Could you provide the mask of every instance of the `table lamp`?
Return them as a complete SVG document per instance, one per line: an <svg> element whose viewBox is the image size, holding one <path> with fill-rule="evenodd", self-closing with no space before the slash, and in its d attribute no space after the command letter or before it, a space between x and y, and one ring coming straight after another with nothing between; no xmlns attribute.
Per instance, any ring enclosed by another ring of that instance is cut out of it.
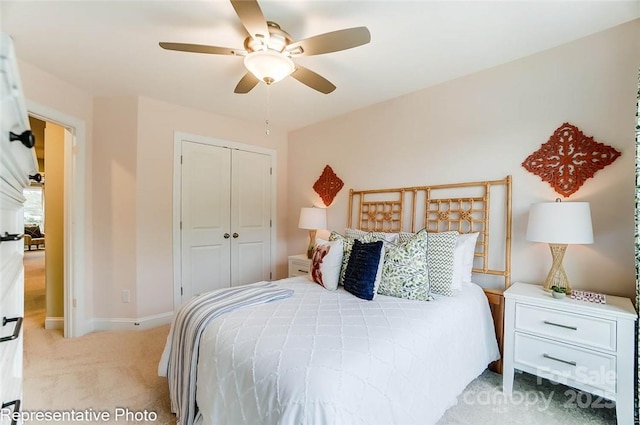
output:
<svg viewBox="0 0 640 425"><path fill-rule="evenodd" d="M315 243L316 234L318 229L326 229L327 225L326 209L311 207L303 207L300 212L299 223L298 227L301 229L309 229L309 245L307 251L307 257L311 260Z"/></svg>
<svg viewBox="0 0 640 425"><path fill-rule="evenodd" d="M528 241L549 243L553 262L544 284L544 289L549 291L553 285L566 289L566 293L570 294L571 288L566 273L562 265L562 261L568 244L590 244L594 242L589 202L561 202L558 198L555 202L548 202L533 204L530 209L526 236Z"/></svg>

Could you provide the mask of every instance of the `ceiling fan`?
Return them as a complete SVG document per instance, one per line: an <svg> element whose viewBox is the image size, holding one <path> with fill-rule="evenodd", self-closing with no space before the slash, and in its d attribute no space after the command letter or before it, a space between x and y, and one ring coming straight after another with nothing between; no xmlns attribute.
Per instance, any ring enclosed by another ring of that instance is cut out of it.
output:
<svg viewBox="0 0 640 425"><path fill-rule="evenodd" d="M369 30L365 27L354 27L313 36L300 41L294 42L289 34L283 30L274 22L266 21L257 0L231 0L232 5L249 35L244 41L244 49L237 49L197 44L160 42L160 47L169 50L198 53L225 55L244 56L244 63L247 70L233 92L241 94L248 93L261 81L269 85L279 81L290 75L302 83L322 93L329 94L337 87L325 78L307 68L293 62L292 58L300 56L308 56L334 52L348 49L369 43L371 38Z"/></svg>

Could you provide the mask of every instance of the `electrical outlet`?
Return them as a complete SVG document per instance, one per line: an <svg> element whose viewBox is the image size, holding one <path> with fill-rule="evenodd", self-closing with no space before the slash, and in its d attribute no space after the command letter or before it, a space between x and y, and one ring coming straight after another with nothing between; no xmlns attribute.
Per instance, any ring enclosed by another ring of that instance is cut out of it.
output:
<svg viewBox="0 0 640 425"><path fill-rule="evenodd" d="M125 303L129 303L130 301L130 291L128 290L122 290L122 302Z"/></svg>

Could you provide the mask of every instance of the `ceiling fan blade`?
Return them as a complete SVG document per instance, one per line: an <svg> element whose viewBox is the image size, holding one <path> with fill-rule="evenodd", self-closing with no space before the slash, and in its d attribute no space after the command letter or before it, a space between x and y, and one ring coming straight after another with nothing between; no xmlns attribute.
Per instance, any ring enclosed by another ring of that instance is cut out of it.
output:
<svg viewBox="0 0 640 425"><path fill-rule="evenodd" d="M322 93L327 94L333 92L336 88L336 86L326 79L318 74L306 68L296 64L296 70L290 75L294 78L304 84Z"/></svg>
<svg viewBox="0 0 640 425"><path fill-rule="evenodd" d="M292 43L287 46L286 51L290 52L294 55L299 56L305 56L316 55L344 50L356 47L370 42L371 36L367 27L355 27L353 28L339 30L310 37L300 41ZM301 52L295 52L301 49Z"/></svg>
<svg viewBox="0 0 640 425"><path fill-rule="evenodd" d="M231 55L242 55L247 53L243 50L240 50L222 47L204 45L194 44L181 43L163 42L158 43L163 49L170 50L186 52L201 53L208 54Z"/></svg>
<svg viewBox="0 0 640 425"><path fill-rule="evenodd" d="M259 81L251 72L247 72L242 78L237 85L233 93L240 94L245 94L252 90L259 82Z"/></svg>
<svg viewBox="0 0 640 425"><path fill-rule="evenodd" d="M268 40L269 36L268 26L260 7L256 0L231 0L231 3L244 27L252 38L259 37Z"/></svg>

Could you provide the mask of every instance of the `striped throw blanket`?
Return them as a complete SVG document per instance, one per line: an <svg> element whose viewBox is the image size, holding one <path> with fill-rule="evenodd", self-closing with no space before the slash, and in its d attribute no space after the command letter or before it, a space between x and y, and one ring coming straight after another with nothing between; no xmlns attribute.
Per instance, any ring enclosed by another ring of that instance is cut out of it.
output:
<svg viewBox="0 0 640 425"><path fill-rule="evenodd" d="M206 327L212 320L224 314L237 309L290 297L294 291L287 289L279 289L275 284L268 282L261 282L253 284L214 291L195 297L180 308L173 320L164 350L158 368L158 375L168 377L172 411L177 414L178 425L193 425L197 412L195 398L197 364L200 338Z"/></svg>

